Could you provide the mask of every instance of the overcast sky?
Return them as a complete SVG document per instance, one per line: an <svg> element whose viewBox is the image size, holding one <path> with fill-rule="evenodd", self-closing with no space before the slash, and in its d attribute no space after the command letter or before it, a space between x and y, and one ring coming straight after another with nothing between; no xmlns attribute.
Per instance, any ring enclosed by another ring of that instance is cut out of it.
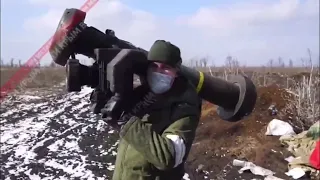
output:
<svg viewBox="0 0 320 180"><path fill-rule="evenodd" d="M300 59L307 56L307 48L311 49L315 63L319 59L319 0L163 0L159 1L153 0L100 0L94 8L87 14L86 23L103 31L108 28L115 30L117 36L145 49L149 49L152 43L158 39L168 40L180 47L185 60L192 58L209 56L217 64L221 64L225 61L225 57L229 55L235 56L242 64L251 65L264 65L271 57L276 59L280 56L286 60L290 58L300 64ZM1 0L1 57L6 61L15 58L24 61L28 60L42 45L52 35L65 8L79 8L86 0ZM48 54L42 62L48 63L52 60Z"/></svg>

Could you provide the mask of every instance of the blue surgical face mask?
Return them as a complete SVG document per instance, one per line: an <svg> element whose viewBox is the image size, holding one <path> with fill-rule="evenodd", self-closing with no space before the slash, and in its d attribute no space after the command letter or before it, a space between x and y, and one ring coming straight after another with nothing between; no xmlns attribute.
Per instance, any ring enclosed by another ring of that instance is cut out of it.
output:
<svg viewBox="0 0 320 180"><path fill-rule="evenodd" d="M174 80L174 77L170 76L171 75L161 74L163 73L149 71L147 76L147 80L150 88L152 92L153 92L156 94L161 94L167 92L171 87Z"/></svg>

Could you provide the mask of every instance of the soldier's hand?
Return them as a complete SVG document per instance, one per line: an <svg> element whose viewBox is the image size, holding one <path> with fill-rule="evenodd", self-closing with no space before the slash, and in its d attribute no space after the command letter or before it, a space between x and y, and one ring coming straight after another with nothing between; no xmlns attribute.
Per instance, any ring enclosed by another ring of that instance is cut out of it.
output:
<svg viewBox="0 0 320 180"><path fill-rule="evenodd" d="M120 117L124 110L124 102L121 98L120 96L115 95L110 98L105 105L101 110L102 116L103 119L109 121L117 121Z"/></svg>

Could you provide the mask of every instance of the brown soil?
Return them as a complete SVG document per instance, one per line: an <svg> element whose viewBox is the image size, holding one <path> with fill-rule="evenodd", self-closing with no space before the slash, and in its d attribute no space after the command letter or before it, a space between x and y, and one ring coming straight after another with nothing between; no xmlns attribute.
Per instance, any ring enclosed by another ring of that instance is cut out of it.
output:
<svg viewBox="0 0 320 180"><path fill-rule="evenodd" d="M279 89L275 84L274 86L258 88L258 97L255 109L253 113L243 121L232 123L221 120L216 113L215 106L209 103L205 102L203 106L202 118L198 128L196 138L189 156L187 164L188 169L191 179L202 179L205 175L210 179L248 179L257 178L264 179L260 176L255 176L250 173L239 174L238 171L240 168L231 166L233 159L241 159L250 161L258 165L276 172L275 176L285 179L290 179L283 173L287 172L287 162L283 159L291 155L287 152L285 147L281 147L278 137L265 136L267 124L274 118L285 120L285 117L273 116L267 111L271 103L275 105L280 113L286 105L286 98L290 98L291 95L284 90ZM197 172L193 170L198 168L199 164L203 165L203 171Z"/></svg>

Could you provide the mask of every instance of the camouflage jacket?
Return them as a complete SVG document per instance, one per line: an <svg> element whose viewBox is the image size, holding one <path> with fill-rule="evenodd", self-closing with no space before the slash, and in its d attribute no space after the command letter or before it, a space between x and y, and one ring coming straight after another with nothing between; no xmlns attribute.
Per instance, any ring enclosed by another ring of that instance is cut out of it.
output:
<svg viewBox="0 0 320 180"><path fill-rule="evenodd" d="M184 163L187 158L195 136L196 129L198 125L201 112L201 100L198 96L194 87L184 79L180 79L174 86L175 91L168 93L167 98L162 98L151 107L147 115L142 118L134 118L130 119L120 132L120 140L113 178L113 180L180 180L184 174Z"/></svg>

